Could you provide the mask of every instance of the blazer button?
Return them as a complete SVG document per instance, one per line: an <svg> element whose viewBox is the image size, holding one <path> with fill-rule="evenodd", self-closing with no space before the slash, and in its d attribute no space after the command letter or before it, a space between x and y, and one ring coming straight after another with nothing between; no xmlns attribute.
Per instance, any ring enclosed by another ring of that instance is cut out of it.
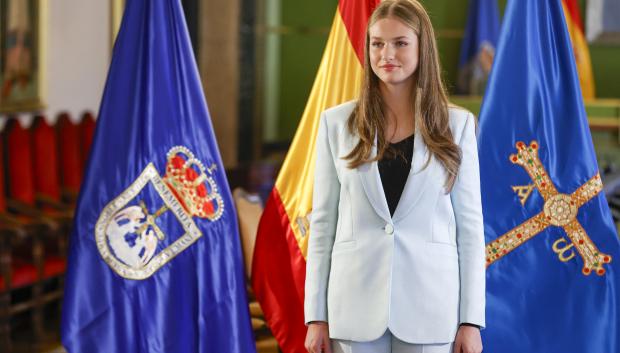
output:
<svg viewBox="0 0 620 353"><path fill-rule="evenodd" d="M392 235L394 231L394 227L390 224L388 222L384 228L385 233L389 235Z"/></svg>

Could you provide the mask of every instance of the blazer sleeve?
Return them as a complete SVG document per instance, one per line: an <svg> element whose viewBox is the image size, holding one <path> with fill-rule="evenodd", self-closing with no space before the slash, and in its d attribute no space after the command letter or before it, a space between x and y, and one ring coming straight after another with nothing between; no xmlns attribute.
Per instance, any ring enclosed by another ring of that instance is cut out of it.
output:
<svg viewBox="0 0 620 353"><path fill-rule="evenodd" d="M331 261L331 254L334 241L338 216L338 207L340 191L340 184L336 170L334 155L330 146L328 126L324 112L320 119L316 143L316 162L315 167L312 209L306 268L305 293L304 307L306 324L312 321L327 321L327 290Z"/></svg>
<svg viewBox="0 0 620 353"><path fill-rule="evenodd" d="M458 144L461 150L462 158L460 169L451 193L451 199L455 217L458 254L459 256L460 290L459 323L468 323L477 325L483 328L485 324L485 279L486 273L485 266L484 233L480 186L480 177L476 136L476 125L474 116L469 112Z"/></svg>

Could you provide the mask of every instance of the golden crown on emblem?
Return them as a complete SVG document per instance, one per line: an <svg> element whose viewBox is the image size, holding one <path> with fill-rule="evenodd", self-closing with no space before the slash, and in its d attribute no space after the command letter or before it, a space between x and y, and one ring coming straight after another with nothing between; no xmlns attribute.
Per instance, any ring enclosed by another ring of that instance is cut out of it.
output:
<svg viewBox="0 0 620 353"><path fill-rule="evenodd" d="M190 215L208 219L213 221L219 218L224 210L222 197L218 192L217 184L211 175L215 165L208 169L205 168L201 161L194 157L193 153L187 148L183 146L175 146L169 150L167 154L166 173L163 178L165 182L184 208Z"/></svg>

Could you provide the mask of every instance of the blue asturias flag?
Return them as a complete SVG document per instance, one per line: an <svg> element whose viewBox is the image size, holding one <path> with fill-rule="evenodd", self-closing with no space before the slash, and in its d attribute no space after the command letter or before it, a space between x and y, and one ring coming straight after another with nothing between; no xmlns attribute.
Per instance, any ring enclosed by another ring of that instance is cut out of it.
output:
<svg viewBox="0 0 620 353"><path fill-rule="evenodd" d="M213 132L179 0L129 0L115 46L100 110L92 151L77 206L73 233L71 239L62 321L62 343L70 353L123 352L223 352L246 353L255 351L246 297L236 214Z"/></svg>
<svg viewBox="0 0 620 353"><path fill-rule="evenodd" d="M570 39L567 31L560 0L511 0L507 5L496 59L480 114L479 141L482 196L485 225L487 264L487 327L483 332L484 351L490 353L518 353L529 352L552 353L620 353L620 246L613 221L603 193L595 153L580 91Z"/></svg>
<svg viewBox="0 0 620 353"><path fill-rule="evenodd" d="M459 63L459 72L457 86L459 94L482 95L490 73L495 54L495 50L500 31L500 27L499 12L497 4L497 0L470 0L469 3L467 22L462 42Z"/></svg>

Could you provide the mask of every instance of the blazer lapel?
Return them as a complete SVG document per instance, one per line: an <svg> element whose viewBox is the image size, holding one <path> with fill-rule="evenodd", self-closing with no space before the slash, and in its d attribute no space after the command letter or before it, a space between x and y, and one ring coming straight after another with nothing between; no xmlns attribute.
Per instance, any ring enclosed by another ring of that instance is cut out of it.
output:
<svg viewBox="0 0 620 353"><path fill-rule="evenodd" d="M423 192L434 173L437 163L432 157L425 169L424 167L428 159L428 149L420 133L416 130L414 142L412 162L412 166L398 204L396 209L392 218L396 222L408 214L420 199Z"/></svg>
<svg viewBox="0 0 620 353"><path fill-rule="evenodd" d="M360 176L364 190L375 212L387 222L391 222L391 217L381 181L377 161L369 163L365 163L356 168ZM375 157L377 152L376 149L376 137L375 139L375 143L372 148L371 154L371 158Z"/></svg>

